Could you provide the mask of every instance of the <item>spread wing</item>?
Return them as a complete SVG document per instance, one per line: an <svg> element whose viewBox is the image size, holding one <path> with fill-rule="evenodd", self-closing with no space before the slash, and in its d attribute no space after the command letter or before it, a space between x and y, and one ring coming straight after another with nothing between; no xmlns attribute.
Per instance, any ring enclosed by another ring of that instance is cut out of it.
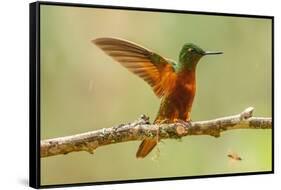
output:
<svg viewBox="0 0 281 190"><path fill-rule="evenodd" d="M161 97L167 93L174 83L176 75L172 62L149 50L134 43L127 41L115 38L98 38L92 41L93 43L103 50L106 54L110 56L130 71L137 75L147 82L153 89L154 93L159 97Z"/></svg>

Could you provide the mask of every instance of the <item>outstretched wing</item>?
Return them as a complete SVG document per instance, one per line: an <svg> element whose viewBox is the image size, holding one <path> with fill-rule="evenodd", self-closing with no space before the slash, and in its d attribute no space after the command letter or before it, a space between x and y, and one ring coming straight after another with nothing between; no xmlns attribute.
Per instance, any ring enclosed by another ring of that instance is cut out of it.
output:
<svg viewBox="0 0 281 190"><path fill-rule="evenodd" d="M170 61L151 51L134 43L127 41L115 38L98 38L91 41L95 44L100 48L107 54L120 63L129 70L137 75L143 79L152 87L155 94L159 97L161 97L166 94L174 83L176 77L174 68Z"/></svg>

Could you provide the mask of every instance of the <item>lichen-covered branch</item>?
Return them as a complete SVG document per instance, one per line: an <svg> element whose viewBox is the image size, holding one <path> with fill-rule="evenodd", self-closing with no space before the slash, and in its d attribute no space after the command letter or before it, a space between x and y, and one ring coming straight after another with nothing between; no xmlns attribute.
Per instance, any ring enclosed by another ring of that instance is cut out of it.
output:
<svg viewBox="0 0 281 190"><path fill-rule="evenodd" d="M125 124L121 124L117 126L109 128L105 128L98 130L75 135L50 139L44 140L41 141L41 157L53 156L78 151L86 151L92 154L99 147L111 144L144 139L145 138L155 138L158 134L158 139L176 139L190 135L210 135L215 137L219 137L221 132L236 129L272 129L272 119L263 117L252 117L254 108L250 107L239 114L231 116L205 121L199 121L187 123L154 124L150 124L149 118L143 115L137 120L131 123Z"/></svg>

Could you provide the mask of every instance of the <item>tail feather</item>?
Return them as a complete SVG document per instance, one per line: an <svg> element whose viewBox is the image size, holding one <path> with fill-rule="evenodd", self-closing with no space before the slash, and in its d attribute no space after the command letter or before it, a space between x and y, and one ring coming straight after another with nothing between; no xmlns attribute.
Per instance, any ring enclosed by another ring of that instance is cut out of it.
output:
<svg viewBox="0 0 281 190"><path fill-rule="evenodd" d="M136 155L137 158L143 158L149 154L156 145L157 144L157 140L155 139L147 139L143 140L139 147L137 152Z"/></svg>

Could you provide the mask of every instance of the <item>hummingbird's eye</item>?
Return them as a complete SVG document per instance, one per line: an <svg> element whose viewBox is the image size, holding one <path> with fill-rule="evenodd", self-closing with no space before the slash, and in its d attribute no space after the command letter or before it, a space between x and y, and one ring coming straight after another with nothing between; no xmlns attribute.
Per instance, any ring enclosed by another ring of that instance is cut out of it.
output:
<svg viewBox="0 0 281 190"><path fill-rule="evenodd" d="M189 52L193 52L194 49L193 48L189 48L188 51Z"/></svg>

